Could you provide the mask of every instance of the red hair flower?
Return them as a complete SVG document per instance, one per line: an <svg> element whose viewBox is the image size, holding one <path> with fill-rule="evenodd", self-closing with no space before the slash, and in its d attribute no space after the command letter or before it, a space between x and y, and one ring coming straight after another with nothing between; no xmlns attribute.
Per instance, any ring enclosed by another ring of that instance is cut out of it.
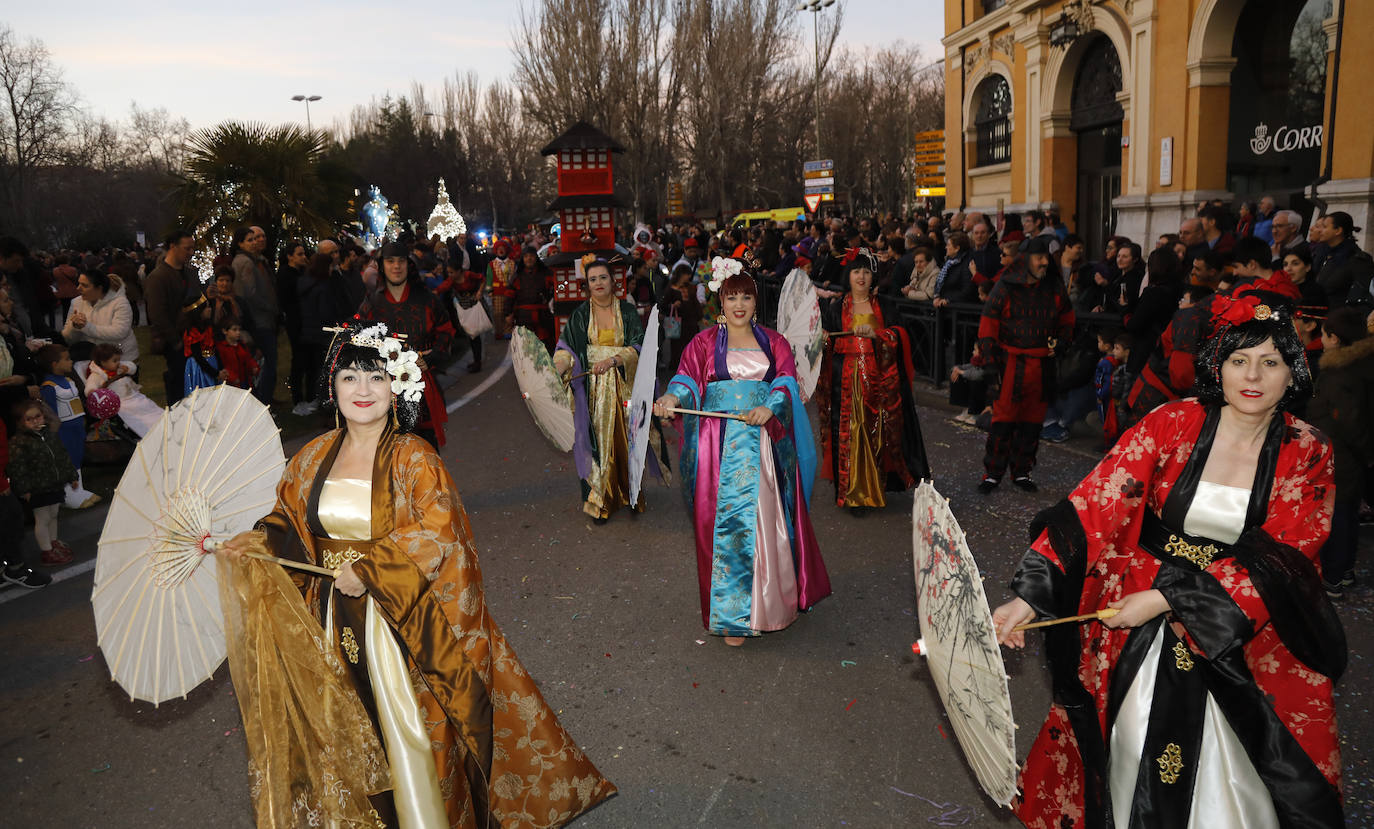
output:
<svg viewBox="0 0 1374 829"><path fill-rule="evenodd" d="M1262 305L1258 296L1251 294L1246 294L1238 297L1217 297L1213 304L1212 311L1212 319L1214 326L1219 324L1238 325L1257 318L1267 319L1272 313L1267 305Z"/></svg>

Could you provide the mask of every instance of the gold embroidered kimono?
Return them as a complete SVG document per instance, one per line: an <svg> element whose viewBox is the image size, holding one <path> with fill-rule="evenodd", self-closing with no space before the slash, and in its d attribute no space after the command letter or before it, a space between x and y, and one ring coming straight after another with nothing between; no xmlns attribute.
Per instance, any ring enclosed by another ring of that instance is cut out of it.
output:
<svg viewBox="0 0 1374 829"><path fill-rule="evenodd" d="M331 540L322 523L321 494L342 441L343 430L334 430L307 444L286 466L275 509L259 523L272 554L332 567L347 559L368 590L363 598L348 599L332 589L330 580L292 572L309 608L323 624L334 656L351 671L350 681L379 731L389 738L385 699L397 693L383 677L381 687L358 668L361 641L391 633L403 656L428 741L449 827L553 827L565 824L615 792L568 735L488 613L468 519L451 478L436 452L421 438L388 431L379 443L371 481L371 542ZM389 758L398 809L411 788L426 789L428 758L403 758L394 750ZM270 775L275 757L254 757L254 766ZM260 824L264 805L255 788ZM370 621L357 614L371 605Z"/></svg>

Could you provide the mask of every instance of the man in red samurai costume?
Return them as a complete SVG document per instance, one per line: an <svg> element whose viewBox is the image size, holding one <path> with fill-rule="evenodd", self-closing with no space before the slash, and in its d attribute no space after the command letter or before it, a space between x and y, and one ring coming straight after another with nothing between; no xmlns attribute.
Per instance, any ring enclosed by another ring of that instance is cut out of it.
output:
<svg viewBox="0 0 1374 829"><path fill-rule="evenodd" d="M421 364L424 381L424 399L415 432L438 449L444 445L447 413L442 392L427 362L434 356L446 354L451 348L456 332L448 315L436 297L426 289L405 245L393 241L382 247L381 254L383 278L380 288L364 300L354 319L364 324L383 322L392 334L404 335L407 347L417 352L425 362Z"/></svg>
<svg viewBox="0 0 1374 829"><path fill-rule="evenodd" d="M1038 236L1025 243L1019 258L1006 268L992 290L982 312L978 336L982 353L995 359L1002 372L1001 392L993 407L992 422L984 457L985 474L978 488L983 495L993 492L1010 464L1014 485L1033 493L1037 488L1029 475L1035 463L1041 427L1050 400L1054 394L1053 374L1055 345L1071 343L1075 317L1062 281L1048 273L1052 259L1046 239Z"/></svg>

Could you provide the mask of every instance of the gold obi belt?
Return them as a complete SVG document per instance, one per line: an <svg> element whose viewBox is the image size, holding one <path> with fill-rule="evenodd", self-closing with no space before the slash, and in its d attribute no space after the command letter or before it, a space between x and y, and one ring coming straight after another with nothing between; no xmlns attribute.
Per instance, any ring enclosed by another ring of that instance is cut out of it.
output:
<svg viewBox="0 0 1374 829"><path fill-rule="evenodd" d="M314 542L320 558L321 565L332 570L337 570L346 563L353 563L365 557L370 553L375 542L371 540L358 540L336 539L328 537L314 536Z"/></svg>

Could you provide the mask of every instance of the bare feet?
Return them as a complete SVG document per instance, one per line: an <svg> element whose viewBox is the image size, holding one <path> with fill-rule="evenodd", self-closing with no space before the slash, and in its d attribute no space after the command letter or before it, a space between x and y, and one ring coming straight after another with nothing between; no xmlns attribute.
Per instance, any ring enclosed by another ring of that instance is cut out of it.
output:
<svg viewBox="0 0 1374 829"><path fill-rule="evenodd" d="M743 645L745 640L744 637L726 636L724 639L725 645L733 647L739 647Z"/></svg>

